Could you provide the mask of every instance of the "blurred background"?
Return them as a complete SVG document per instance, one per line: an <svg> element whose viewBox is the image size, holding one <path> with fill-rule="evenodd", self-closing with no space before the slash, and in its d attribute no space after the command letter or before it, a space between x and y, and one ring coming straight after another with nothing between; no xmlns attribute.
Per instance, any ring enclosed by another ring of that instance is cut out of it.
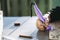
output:
<svg viewBox="0 0 60 40"><path fill-rule="evenodd" d="M32 4L32 0L0 0L0 10L3 10L4 16L35 16L36 15L33 8ZM55 6L60 6L60 0L34 0L37 4L39 8L42 12L44 15L47 11L52 10L50 9L57 7Z"/></svg>

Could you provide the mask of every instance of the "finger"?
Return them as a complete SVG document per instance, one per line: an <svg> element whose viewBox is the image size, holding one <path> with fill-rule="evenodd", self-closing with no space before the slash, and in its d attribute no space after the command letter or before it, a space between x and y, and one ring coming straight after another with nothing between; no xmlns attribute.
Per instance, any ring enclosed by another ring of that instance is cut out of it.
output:
<svg viewBox="0 0 60 40"><path fill-rule="evenodd" d="M49 22L50 21L45 19L45 22L44 23L46 28L48 26Z"/></svg>
<svg viewBox="0 0 60 40"><path fill-rule="evenodd" d="M43 24L38 18L36 24L36 25L39 30L44 30Z"/></svg>

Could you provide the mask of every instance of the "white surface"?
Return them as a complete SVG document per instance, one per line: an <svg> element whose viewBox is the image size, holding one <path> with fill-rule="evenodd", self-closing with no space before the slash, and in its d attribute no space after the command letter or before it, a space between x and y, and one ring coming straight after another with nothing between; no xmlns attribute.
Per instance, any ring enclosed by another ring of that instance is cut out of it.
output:
<svg viewBox="0 0 60 40"><path fill-rule="evenodd" d="M3 27L3 11L0 10L0 40L2 40L1 37L2 39L2 35Z"/></svg>
<svg viewBox="0 0 60 40"><path fill-rule="evenodd" d="M36 26L36 21L37 17L33 17L35 16L31 17L24 23L17 29L10 34L11 35L3 36L3 37L8 39L12 39L11 40L13 39L20 40L48 40L48 32L39 32ZM19 37L19 35L21 35L32 36L33 38L32 39ZM20 21L19 19L18 21ZM6 33L8 33L7 31ZM23 20L22 19L22 21L23 21ZM13 29L13 28L12 27L12 29ZM8 29L7 28L7 30L8 30Z"/></svg>
<svg viewBox="0 0 60 40"><path fill-rule="evenodd" d="M5 22L4 25L6 25L6 26L4 26L4 29L3 29L3 35L6 35L7 36L7 35L10 35L11 33L14 32L16 29L18 29L24 22L26 22L30 17L4 17L4 21ZM19 22L21 25L17 27L16 26L14 26L14 24L15 22ZM11 21L11 20L14 20L14 21ZM10 23L9 23L10 22ZM8 24L8 25L7 25Z"/></svg>
<svg viewBox="0 0 60 40"><path fill-rule="evenodd" d="M34 17L31 18L26 22L18 29L10 35L8 36L13 37L19 40L22 39L20 40L25 40L20 38L19 39L19 35L27 35L31 36L32 33L36 30L37 30L36 25L36 19L38 18ZM27 40L27 39L26 38L26 40Z"/></svg>

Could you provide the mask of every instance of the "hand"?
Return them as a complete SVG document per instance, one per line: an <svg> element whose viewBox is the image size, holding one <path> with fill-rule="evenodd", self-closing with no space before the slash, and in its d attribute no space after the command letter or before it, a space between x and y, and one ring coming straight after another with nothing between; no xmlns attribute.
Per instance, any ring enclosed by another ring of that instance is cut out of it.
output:
<svg viewBox="0 0 60 40"><path fill-rule="evenodd" d="M45 19L45 22L43 23L39 20L41 19L37 19L36 24L37 28L42 31L44 31L44 27L46 27L47 28L49 21Z"/></svg>

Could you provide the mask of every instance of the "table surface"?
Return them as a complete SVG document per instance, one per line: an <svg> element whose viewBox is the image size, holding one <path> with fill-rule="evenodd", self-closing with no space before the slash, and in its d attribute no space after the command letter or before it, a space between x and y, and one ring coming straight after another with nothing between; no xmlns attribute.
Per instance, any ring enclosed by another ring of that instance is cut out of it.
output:
<svg viewBox="0 0 60 40"><path fill-rule="evenodd" d="M4 17L4 25L3 36L7 36L8 37L12 40L12 39L19 40L48 40L49 38L48 37L49 35L47 31L43 32L39 31L36 27L36 21L37 17L33 16L34 17ZM33 38L32 39L19 37L19 35L23 35L32 36ZM15 26L14 25L15 22L17 22L21 23L21 25L17 27Z"/></svg>

